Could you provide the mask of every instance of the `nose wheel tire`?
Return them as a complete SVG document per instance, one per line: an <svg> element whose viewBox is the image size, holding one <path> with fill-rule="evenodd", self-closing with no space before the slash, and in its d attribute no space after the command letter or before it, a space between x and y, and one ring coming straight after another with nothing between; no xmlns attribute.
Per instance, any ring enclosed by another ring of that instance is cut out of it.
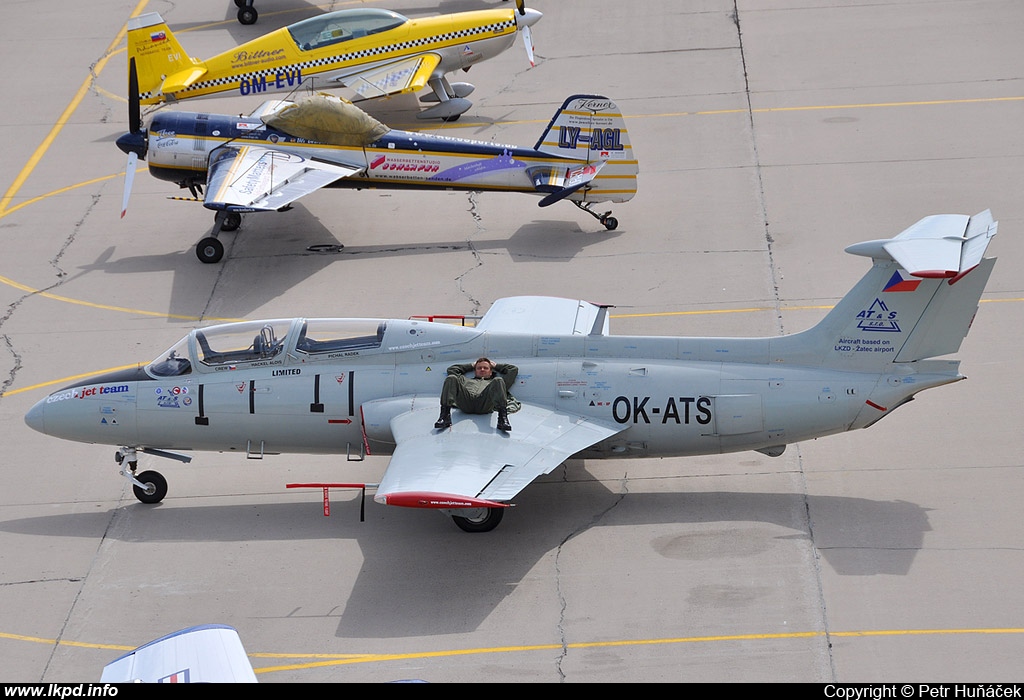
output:
<svg viewBox="0 0 1024 700"><path fill-rule="evenodd" d="M159 473L155 471L145 471L134 477L146 487L142 488L133 484L133 491L136 497L140 502L148 504L154 504L159 502L166 496L167 490L167 483L165 478Z"/></svg>
<svg viewBox="0 0 1024 700"><path fill-rule="evenodd" d="M459 528L467 532L487 532L493 530L501 521L504 514L505 508L483 508L473 511L467 511L472 514L461 516L452 515L452 519Z"/></svg>
<svg viewBox="0 0 1024 700"><path fill-rule="evenodd" d="M219 262L222 258L224 253L224 245L216 238L212 237L208 237L201 240L196 247L196 254L199 260L204 263L210 264Z"/></svg>

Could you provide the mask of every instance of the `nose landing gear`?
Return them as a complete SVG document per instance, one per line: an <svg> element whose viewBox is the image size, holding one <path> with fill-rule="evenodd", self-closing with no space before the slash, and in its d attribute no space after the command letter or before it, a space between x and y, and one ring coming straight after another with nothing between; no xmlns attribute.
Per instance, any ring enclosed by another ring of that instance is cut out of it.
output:
<svg viewBox="0 0 1024 700"><path fill-rule="evenodd" d="M136 476L137 464L137 453L135 448L129 447L121 447L115 454L115 461L122 466L119 473L132 483L134 495L140 502L149 504L158 503L167 495L167 480L157 471L144 471Z"/></svg>
<svg viewBox="0 0 1024 700"><path fill-rule="evenodd" d="M166 479L157 471L148 470L137 474L138 460L137 451L141 449L144 453L176 460L188 464L192 458L188 456L151 448L138 448L131 446L122 446L115 453L115 462L121 466L119 474L127 479L132 485L134 494L140 502L148 504L160 503L166 495L168 487Z"/></svg>

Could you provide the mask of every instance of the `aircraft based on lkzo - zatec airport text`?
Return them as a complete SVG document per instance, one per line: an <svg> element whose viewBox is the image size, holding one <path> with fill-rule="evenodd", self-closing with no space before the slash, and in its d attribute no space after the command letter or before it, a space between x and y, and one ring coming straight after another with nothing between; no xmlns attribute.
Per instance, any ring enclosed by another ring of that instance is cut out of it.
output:
<svg viewBox="0 0 1024 700"><path fill-rule="evenodd" d="M462 82L450 83L446 75L494 57L511 47L521 31L531 65L536 63L530 29L543 15L518 1L515 8L491 9L412 19L385 9L367 8L349 9L318 15L277 30L203 61L189 56L161 16L156 12L129 19L127 26L128 58L136 60L139 73L137 96L144 105L223 95L257 96L275 92L351 88L355 99L370 99L431 89L420 101L435 104L417 114L419 118L453 120L473 105L467 98L475 86Z"/></svg>
<svg viewBox="0 0 1024 700"><path fill-rule="evenodd" d="M542 195L540 207L565 199L597 219L610 231L619 224L610 211L599 213L590 209L596 202L624 202L634 197L638 170L622 115L614 101L599 95L574 95L564 100L533 149L474 140L390 129L345 99L319 92L296 103L272 99L246 117L165 110L155 114L145 129L138 100L129 100L130 132L121 136L116 143L128 156L121 216L125 216L138 159L146 159L151 175L189 189L194 200L205 190L203 205L215 211L213 231L198 242L195 254L204 263L217 263L225 253L219 232L238 230L243 212L285 211L299 198L321 188L381 188L513 192ZM130 83L134 83L135 71L130 69Z"/></svg>
<svg viewBox="0 0 1024 700"><path fill-rule="evenodd" d="M349 460L377 454L392 455L378 485L373 499L382 504L439 509L466 531L491 531L520 490L569 459L686 456L753 450L776 457L791 443L870 426L922 391L961 380L958 360L934 358L956 352L967 334L996 259L983 256L998 227L988 211L975 215L929 215L893 238L852 245L846 251L873 259L871 270L815 327L787 336L756 338L614 336L608 333L608 307L548 296L498 299L474 328L421 320L295 318L226 324L196 329L147 365L94 377L43 397L24 417L36 431L69 440L118 446L117 460L141 502L159 502L167 492L167 481L156 471L137 472L139 453L190 461L191 457L170 450L238 451L254 458L281 453L346 454ZM522 407L511 415L512 432L495 430L495 415L454 414L451 426L435 430L444 368L485 356L516 365L520 371L511 392Z"/></svg>

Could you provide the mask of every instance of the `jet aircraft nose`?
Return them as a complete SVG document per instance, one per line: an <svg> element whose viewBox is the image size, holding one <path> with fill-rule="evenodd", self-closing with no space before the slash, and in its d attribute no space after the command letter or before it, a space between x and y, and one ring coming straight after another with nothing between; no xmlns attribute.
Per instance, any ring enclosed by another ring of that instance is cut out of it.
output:
<svg viewBox="0 0 1024 700"><path fill-rule="evenodd" d="M46 398L35 404L26 414L24 418L26 424L35 431L45 434L45 422L44 418L46 403Z"/></svg>
<svg viewBox="0 0 1024 700"><path fill-rule="evenodd" d="M516 20L518 25L521 26L531 27L539 21L542 16L542 12L529 8L525 8L522 14L516 14Z"/></svg>

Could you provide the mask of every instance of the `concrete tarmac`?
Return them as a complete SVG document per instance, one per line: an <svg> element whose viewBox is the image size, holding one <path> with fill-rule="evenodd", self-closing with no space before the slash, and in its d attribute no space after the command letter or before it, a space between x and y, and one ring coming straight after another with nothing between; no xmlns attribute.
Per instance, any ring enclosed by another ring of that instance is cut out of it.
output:
<svg viewBox="0 0 1024 700"><path fill-rule="evenodd" d="M541 209L529 195L327 190L302 199L290 212L246 216L220 264L202 265L192 249L213 223L200 205L167 200L182 193L140 170L126 218L119 220L125 159L113 141L128 129L124 24L130 15L157 9L193 55L203 58L325 9L372 5L415 16L499 6L495 0L340 2L320 7L298 0L258 1L259 23L241 27L233 3L98 0L88 5L6 3L0 33L3 162L0 189L0 682L92 681L123 651L187 626L219 622L237 627L261 682L376 682L412 678L435 682L997 682L1024 677L1024 555L1021 405L1024 129L1024 5L1016 0L755 0L536 1L536 68L518 47L471 70L474 107L456 123L417 123L403 98L369 107L390 125L531 146L565 97L577 93L607 94L623 109L641 171L637 197L613 208L620 227L611 232L567 203ZM330 517L323 517L320 492L285 490L289 481L378 481L386 460L197 453L187 466L147 456L140 467L161 469L171 483L168 497L156 507L139 504L118 472L112 448L60 441L31 431L22 418L35 401L84 374L150 360L194 327L224 320L301 316L406 317L416 314L481 314L499 297L539 293L614 304L613 334L774 336L810 327L861 277L869 262L842 252L848 244L894 235L930 213L974 214L989 207L1001 226L988 254L1000 258L959 357L968 381L930 391L870 429L795 445L774 460L758 453L643 461L573 461L525 489L495 532L469 536L438 514L367 504L363 523L356 493L332 492ZM191 102L181 108L241 114L258 106L242 97Z"/></svg>

